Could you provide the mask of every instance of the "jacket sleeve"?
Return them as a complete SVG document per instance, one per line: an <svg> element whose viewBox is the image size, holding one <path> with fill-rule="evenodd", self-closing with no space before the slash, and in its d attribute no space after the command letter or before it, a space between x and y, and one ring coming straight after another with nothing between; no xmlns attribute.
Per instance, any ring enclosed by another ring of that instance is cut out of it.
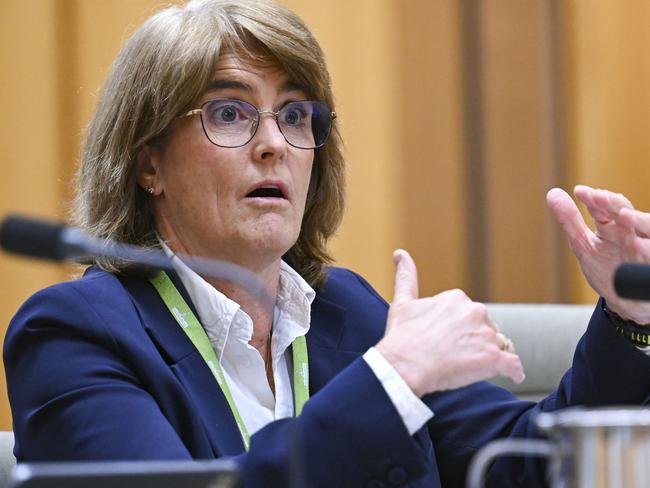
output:
<svg viewBox="0 0 650 488"><path fill-rule="evenodd" d="M436 449L443 486L464 487L466 469L476 451L490 441L500 437L523 438L543 437L534 424L534 418L540 411L552 411L572 406L599 407L610 405L647 405L650 401L650 359L618 334L603 312L600 303L594 311L587 330L577 346L571 369L567 372L554 392L538 403L520 401L507 391L484 382L453 391L430 395L424 399L436 414L429 424L429 431ZM525 486L530 487L544 486L546 463L534 458L507 458L496 461L488 474L488 486L503 487Z"/></svg>
<svg viewBox="0 0 650 488"><path fill-rule="evenodd" d="M423 477L434 476L435 481L422 486L437 486L437 475L432 473L433 458L430 444L408 434L403 422L372 371L363 359L357 359L309 400L299 418L273 422L252 436L247 462L252 469L245 469L245 486L266 486L270 477L281 487L291 478L296 486L323 487L342 486L357 487L368 486L404 486ZM266 466L279 466L283 473L266 470ZM271 451L270 446L281 447L280 451Z"/></svg>
<svg viewBox="0 0 650 488"><path fill-rule="evenodd" d="M77 294L72 287L52 287L36 294L23 305L10 324L4 343L4 362L16 441L15 451L18 461L153 459L190 459L190 455L152 395L142 387L142 383L128 363L119 354L119 345L103 325L103 319L81 293Z"/></svg>

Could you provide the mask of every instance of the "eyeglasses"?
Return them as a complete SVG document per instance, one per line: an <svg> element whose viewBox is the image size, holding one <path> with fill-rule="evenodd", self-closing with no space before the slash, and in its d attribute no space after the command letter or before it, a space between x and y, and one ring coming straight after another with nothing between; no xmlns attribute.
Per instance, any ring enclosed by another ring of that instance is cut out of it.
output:
<svg viewBox="0 0 650 488"><path fill-rule="evenodd" d="M329 137L333 120L336 116L325 103L317 101L298 101L288 103L278 111L261 111L248 102L234 99L215 99L204 102L200 108L189 111L181 117L185 117L200 114L203 129L209 141L215 145L228 148L242 147L252 140L260 124L260 117L264 115L274 117L280 131L283 135L288 144L297 148L306 149L314 149L323 146Z"/></svg>

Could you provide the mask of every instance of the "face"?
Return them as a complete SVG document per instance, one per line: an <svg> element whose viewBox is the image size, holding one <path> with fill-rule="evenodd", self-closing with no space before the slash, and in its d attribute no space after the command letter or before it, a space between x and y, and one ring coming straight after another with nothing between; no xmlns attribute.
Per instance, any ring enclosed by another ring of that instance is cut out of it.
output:
<svg viewBox="0 0 650 488"><path fill-rule="evenodd" d="M303 215L315 151L295 148L287 143L272 116L262 116L256 133L248 144L235 148L222 148L211 143L203 131L199 114L176 119L165 142L159 147L149 146L140 154L138 162L138 180L141 186L154 188L154 207L158 231L174 251L235 262L256 271L279 265L279 259L297 241ZM225 54L219 57L211 84L194 106L199 108L205 101L217 98L232 98L248 102L261 111L277 111L290 102L308 99L307 94L297 88L279 66L240 58L234 54Z"/></svg>

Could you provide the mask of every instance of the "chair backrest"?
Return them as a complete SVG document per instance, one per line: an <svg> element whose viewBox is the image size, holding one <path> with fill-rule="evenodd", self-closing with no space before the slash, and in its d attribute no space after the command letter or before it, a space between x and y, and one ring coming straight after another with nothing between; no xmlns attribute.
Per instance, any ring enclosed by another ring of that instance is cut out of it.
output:
<svg viewBox="0 0 650 488"><path fill-rule="evenodd" d="M577 342L584 333L594 308L592 305L536 304L510 304L492 303L487 305L490 313L504 334L512 340L523 364L526 375L525 381L520 386L505 378L495 378L492 382L513 392L521 398L539 400L555 389L565 372L570 368Z"/></svg>
<svg viewBox="0 0 650 488"><path fill-rule="evenodd" d="M0 431L0 488L8 488L9 486L12 470L16 463L16 460L13 453L14 441L14 434L10 431Z"/></svg>

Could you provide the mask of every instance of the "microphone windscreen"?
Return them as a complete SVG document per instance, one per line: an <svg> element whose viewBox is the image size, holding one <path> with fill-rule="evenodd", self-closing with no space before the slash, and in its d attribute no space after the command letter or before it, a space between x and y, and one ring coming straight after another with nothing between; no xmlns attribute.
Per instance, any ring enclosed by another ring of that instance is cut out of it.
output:
<svg viewBox="0 0 650 488"><path fill-rule="evenodd" d="M637 263L625 263L617 268L614 277L614 287L617 294L623 298L639 300L650 301L650 265Z"/></svg>
<svg viewBox="0 0 650 488"><path fill-rule="evenodd" d="M60 261L66 258L65 246L61 239L61 235L65 225L57 224L14 215L9 215L0 224L0 245L5 251L38 258L55 260Z"/></svg>

